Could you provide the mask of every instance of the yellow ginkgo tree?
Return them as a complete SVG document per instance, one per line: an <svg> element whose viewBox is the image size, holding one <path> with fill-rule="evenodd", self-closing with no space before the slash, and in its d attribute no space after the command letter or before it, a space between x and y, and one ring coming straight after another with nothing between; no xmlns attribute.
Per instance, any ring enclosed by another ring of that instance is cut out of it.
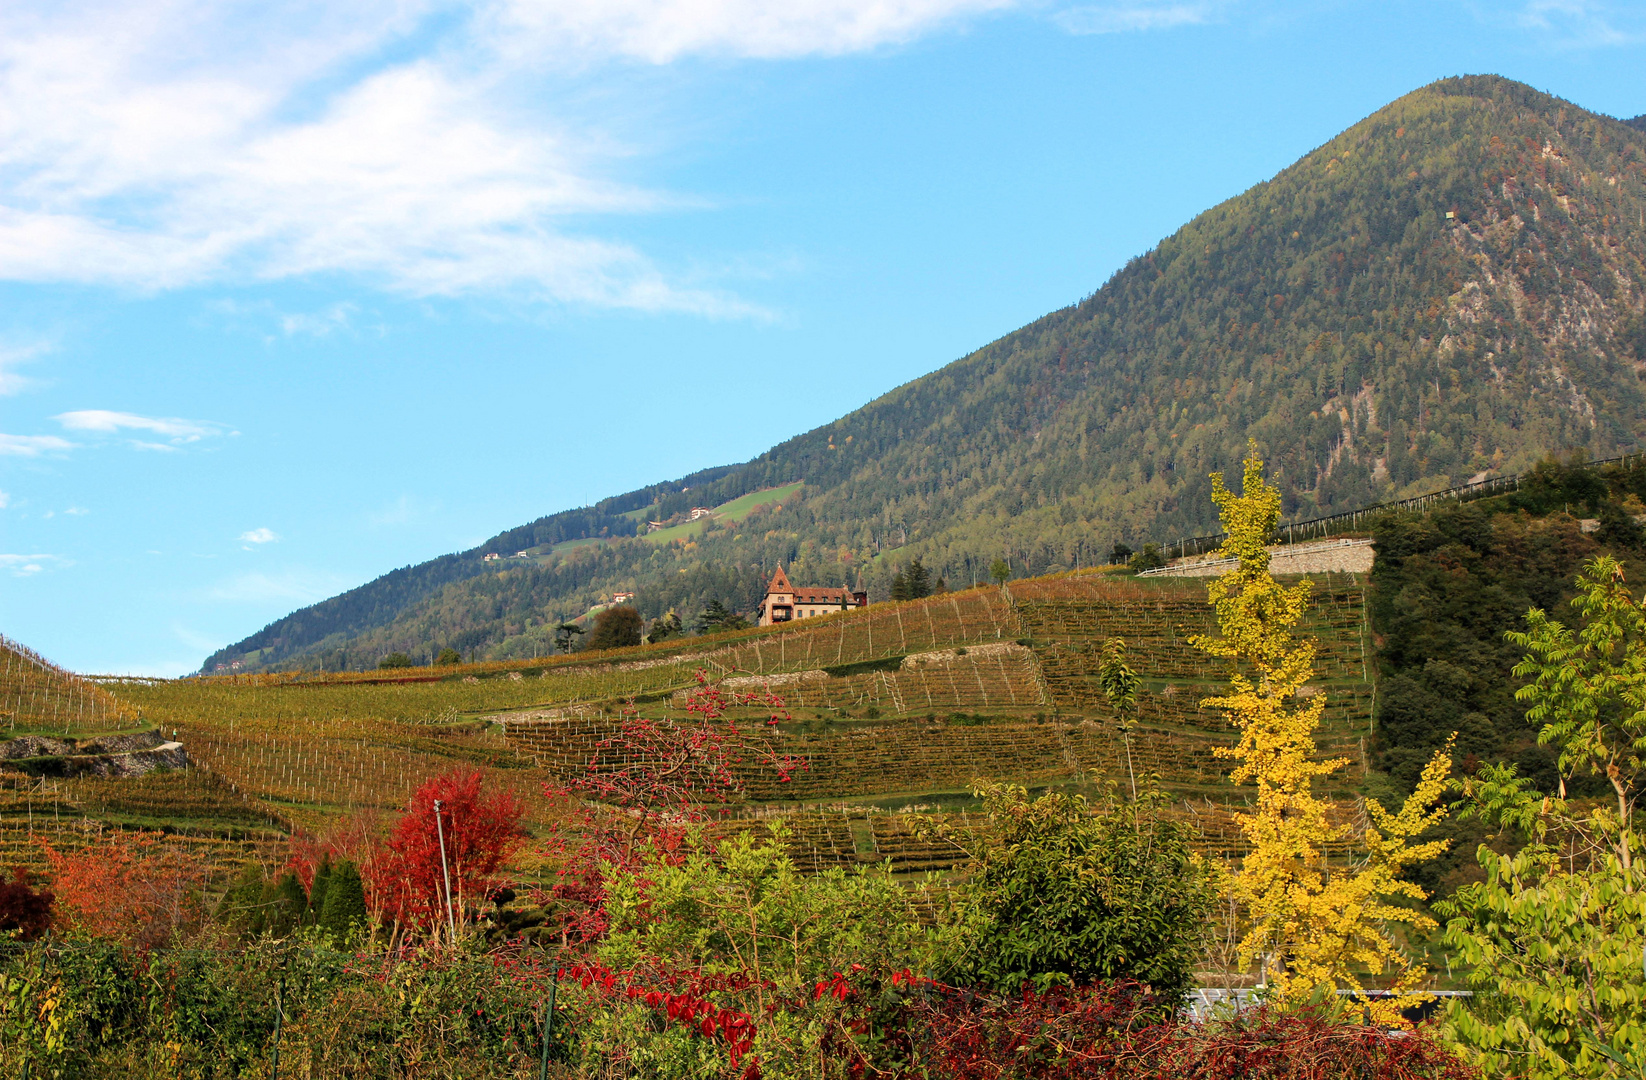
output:
<svg viewBox="0 0 1646 1080"><path fill-rule="evenodd" d="M1324 693L1301 694L1313 675L1315 644L1293 632L1309 605L1310 581L1284 587L1270 574L1267 541L1278 520L1280 493L1265 483L1255 449L1244 463L1243 492L1236 496L1213 474L1213 493L1227 537L1220 554L1239 563L1208 587L1221 633L1194 639L1200 649L1231 664L1229 691L1202 703L1229 715L1240 735L1235 746L1217 751L1238 761L1230 775L1235 784L1255 784L1256 795L1237 821L1250 849L1228 886L1250 925L1237 950L1242 966L1262 963L1272 993L1283 1003L1300 1004L1322 993L1354 992L1376 1023L1398 1023L1400 1010L1427 998L1418 989L1428 972L1408 958L1388 930L1394 922L1429 930L1434 921L1398 899L1423 900L1425 892L1400 876L1404 868L1440 855L1447 842L1416 839L1446 814L1441 800L1450 766L1450 742L1434 756L1399 813L1390 814L1370 799L1361 855L1353 860L1328 860L1327 848L1352 837L1352 826L1334 820L1331 801L1314 793L1313 784L1349 764L1347 758L1321 759L1315 738L1326 699ZM1398 996L1374 1000L1364 997L1366 976L1375 977Z"/></svg>

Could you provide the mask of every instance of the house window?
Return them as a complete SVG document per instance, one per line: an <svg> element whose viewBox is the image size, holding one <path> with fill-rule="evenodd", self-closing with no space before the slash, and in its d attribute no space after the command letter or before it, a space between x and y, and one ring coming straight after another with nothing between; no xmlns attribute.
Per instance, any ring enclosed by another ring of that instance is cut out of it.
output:
<svg viewBox="0 0 1646 1080"><path fill-rule="evenodd" d="M772 622L790 621L793 617L793 607L789 605L772 605Z"/></svg>

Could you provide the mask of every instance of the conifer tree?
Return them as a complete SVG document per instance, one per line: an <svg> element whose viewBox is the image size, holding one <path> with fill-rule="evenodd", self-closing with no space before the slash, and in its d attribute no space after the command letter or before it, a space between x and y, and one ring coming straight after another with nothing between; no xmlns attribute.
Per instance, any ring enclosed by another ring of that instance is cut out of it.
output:
<svg viewBox="0 0 1646 1080"><path fill-rule="evenodd" d="M920 558L916 557L907 568L907 579L908 599L919 599L931 595L930 573L923 565Z"/></svg>
<svg viewBox="0 0 1646 1080"><path fill-rule="evenodd" d="M1308 605L1310 581L1284 588L1271 576L1266 542L1279 517L1280 494L1266 484L1254 444L1244 465L1243 492L1238 497L1213 473L1213 495L1227 536L1219 555L1240 560L1237 567L1208 585L1222 634L1193 639L1202 650L1231 663L1229 692L1202 703L1227 712L1239 732L1237 745L1217 752L1238 760L1230 779L1257 785L1254 801L1236 820L1252 848L1230 881L1231 896L1245 908L1251 926L1238 948L1243 966L1260 959L1279 1000L1301 1005L1319 992L1353 991L1374 1023L1399 1024L1401 1009L1429 999L1416 989L1428 973L1409 959L1383 928L1401 922L1423 931L1435 923L1414 909L1395 905L1394 898L1425 899L1425 891L1399 876L1405 866L1431 859L1445 850L1448 841L1412 842L1445 815L1445 805L1435 806L1446 787L1452 743L1435 752L1416 789L1396 815L1369 799L1364 861L1354 866L1328 865L1327 846L1351 837L1350 827L1332 822L1331 803L1311 790L1315 778L1329 776L1348 764L1347 759L1318 760L1315 736L1326 700L1324 694L1299 695L1312 676L1315 645L1292 634ZM1393 971L1395 997L1373 1001L1363 996L1361 971L1377 976Z"/></svg>
<svg viewBox="0 0 1646 1080"><path fill-rule="evenodd" d="M356 866L351 861L343 860L332 869L321 912L317 924L339 945L345 944L356 928L366 923L367 913L363 881Z"/></svg>

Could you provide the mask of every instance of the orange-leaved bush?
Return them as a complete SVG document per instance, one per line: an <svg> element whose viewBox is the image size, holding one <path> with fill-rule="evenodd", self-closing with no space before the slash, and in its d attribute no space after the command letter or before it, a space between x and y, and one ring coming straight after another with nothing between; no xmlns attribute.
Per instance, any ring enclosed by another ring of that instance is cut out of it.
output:
<svg viewBox="0 0 1646 1080"><path fill-rule="evenodd" d="M49 844L41 844L48 862L60 920L96 938L121 942L143 948L153 948L167 942L175 932L195 923L200 915L199 894L210 870L199 857L170 842L160 832L111 832L79 850L63 853Z"/></svg>

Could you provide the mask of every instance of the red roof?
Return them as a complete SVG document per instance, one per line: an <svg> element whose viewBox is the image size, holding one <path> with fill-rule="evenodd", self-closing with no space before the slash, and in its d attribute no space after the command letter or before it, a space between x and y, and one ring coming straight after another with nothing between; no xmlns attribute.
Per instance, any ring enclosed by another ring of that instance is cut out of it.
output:
<svg viewBox="0 0 1646 1080"><path fill-rule="evenodd" d="M849 589L833 587L811 587L797 588L793 586L780 566L774 574L767 589L767 596L778 594L792 594L796 603L811 604L828 604L855 603L855 596Z"/></svg>

